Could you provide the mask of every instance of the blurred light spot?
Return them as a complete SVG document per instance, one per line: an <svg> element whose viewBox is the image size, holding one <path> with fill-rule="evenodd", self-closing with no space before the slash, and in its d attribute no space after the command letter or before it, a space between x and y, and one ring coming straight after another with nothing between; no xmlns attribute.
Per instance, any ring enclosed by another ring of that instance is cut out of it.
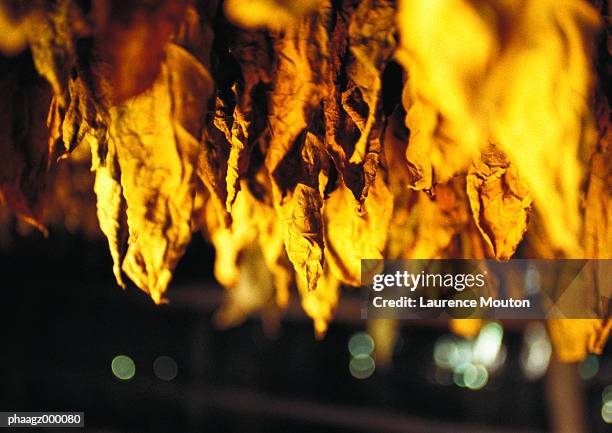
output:
<svg viewBox="0 0 612 433"><path fill-rule="evenodd" d="M486 366L489 373L493 373L500 369L502 367L503 367L506 361L507 357L507 348L503 343L498 353L498 355L492 364L488 366Z"/></svg>
<svg viewBox="0 0 612 433"><path fill-rule="evenodd" d="M118 378L122 380L128 380L134 377L135 373L135 366L134 362L130 357L123 355L118 355L112 360L111 367L113 374Z"/></svg>
<svg viewBox="0 0 612 433"><path fill-rule="evenodd" d="M457 346L456 357L452 358L451 362L453 366L457 366L471 362L473 357L472 346L472 342L467 340L463 339L457 342Z"/></svg>
<svg viewBox="0 0 612 433"><path fill-rule="evenodd" d="M599 360L597 356L591 354L581 363L579 364L578 368L578 372L580 376L583 380L587 380L593 378L598 373L599 369Z"/></svg>
<svg viewBox="0 0 612 433"><path fill-rule="evenodd" d="M166 381L170 381L176 378L178 372L178 368L177 364L174 359L168 356L161 356L154 360L153 369L156 376L160 379Z"/></svg>
<svg viewBox="0 0 612 433"><path fill-rule="evenodd" d="M453 371L453 380L455 384L456 385L460 387L466 387L464 375L466 370L468 369L473 365L468 363L464 363L455 367Z"/></svg>
<svg viewBox="0 0 612 433"><path fill-rule="evenodd" d="M543 377L547 370L550 360L552 349L547 333L543 324L539 322L534 322L527 325L523 339L523 345L520 356L520 364L524 374L528 380L537 380Z"/></svg>
<svg viewBox="0 0 612 433"><path fill-rule="evenodd" d="M605 387L602 393L602 400L603 404L610 402L612 402L612 385L609 385Z"/></svg>
<svg viewBox="0 0 612 433"><path fill-rule="evenodd" d="M364 332L360 332L353 335L350 339L348 345L348 349L350 353L353 357L357 357L361 355L365 355L368 356L372 354L374 350L374 341L370 335Z"/></svg>
<svg viewBox="0 0 612 433"><path fill-rule="evenodd" d="M540 288L540 275L535 265L529 263L525 277L525 285L527 294L531 295L539 293Z"/></svg>
<svg viewBox="0 0 612 433"><path fill-rule="evenodd" d="M375 369L375 362L371 356L367 355L358 355L351 359L349 366L349 369L352 376L358 379L365 379L369 377L374 373Z"/></svg>
<svg viewBox="0 0 612 433"><path fill-rule="evenodd" d="M469 364L467 368L464 371L463 375L463 379L465 384L469 389L476 390L482 389L488 382L489 374L487 370L483 365L479 365Z"/></svg>
<svg viewBox="0 0 612 433"><path fill-rule="evenodd" d="M608 401L602 406L601 415L605 423L612 424L612 401Z"/></svg>
<svg viewBox="0 0 612 433"><path fill-rule="evenodd" d="M473 360L477 363L487 366L493 365L498 357L500 350L503 337L503 328L499 323L491 322L483 326L474 344L473 353Z"/></svg>
<svg viewBox="0 0 612 433"><path fill-rule="evenodd" d="M455 341L452 337L444 336L439 338L436 342L434 346L434 350L433 354L436 365L443 368L452 369L453 367L453 363L458 357L458 350L457 345Z"/></svg>
<svg viewBox="0 0 612 433"><path fill-rule="evenodd" d="M434 378L436 383L440 385L448 386L453 384L453 377L452 373L449 369L441 368L436 368L434 374Z"/></svg>

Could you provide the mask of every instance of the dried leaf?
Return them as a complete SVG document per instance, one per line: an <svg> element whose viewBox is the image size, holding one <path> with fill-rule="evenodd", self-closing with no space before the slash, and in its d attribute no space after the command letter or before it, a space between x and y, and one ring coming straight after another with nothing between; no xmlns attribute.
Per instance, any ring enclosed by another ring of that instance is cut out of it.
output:
<svg viewBox="0 0 612 433"><path fill-rule="evenodd" d="M326 162L323 145L316 127L309 121L319 113L323 86L322 72L325 68L327 37L325 30L327 15L323 14L305 20L282 35L277 35L274 42L278 57L274 86L270 101L272 113L269 120L271 137L266 153L265 165L272 181L274 204L285 230L284 238L288 256L295 268L298 276L309 290L317 288L317 281L322 273L323 253L323 230L321 218L322 197L326 182Z"/></svg>
<svg viewBox="0 0 612 433"><path fill-rule="evenodd" d="M304 0L288 2L281 0L252 0L246 8L242 0L226 0L224 4L225 13L229 19L238 25L248 28L253 28L268 27L275 30L295 24L303 17L309 14L314 13L324 4L324 0Z"/></svg>
<svg viewBox="0 0 612 433"><path fill-rule="evenodd" d="M128 246L121 267L122 271L143 290L149 293L156 303L163 302L163 294L171 278L173 270L183 253L190 238L191 230L190 224L195 193L195 173L204 118L204 103L211 91L210 78L207 71L189 54L181 48L170 44L167 48L167 60L162 66L162 72L150 90L119 106L111 108L111 121L110 138L116 150L122 192L127 206L127 222L129 230ZM102 170L104 176L100 190L108 193L109 200L101 204L111 220L117 213L117 189L115 175L106 176ZM108 222L109 232L114 230L121 224ZM109 243L115 240L109 235Z"/></svg>
<svg viewBox="0 0 612 433"><path fill-rule="evenodd" d="M165 55L167 44L183 22L187 4L186 0L157 0L147 3L110 0L99 4L93 30L95 45L96 73L108 83L104 90L112 104L118 104L145 91L151 87L159 74L161 65Z"/></svg>
<svg viewBox="0 0 612 433"><path fill-rule="evenodd" d="M381 103L382 73L387 62L391 60L396 47L395 36L395 11L393 7L393 1L385 0L368 0L359 2L354 12L350 17L348 25L348 32L349 38L348 45L350 55L347 62L346 71L348 82L347 87L342 96L343 107L360 130L361 134L349 162L368 165L367 158L376 158L373 164L377 166L377 156L380 151L380 137L382 129ZM372 140L378 143L372 145Z"/></svg>
<svg viewBox="0 0 612 433"><path fill-rule="evenodd" d="M263 85L269 84L270 80L271 56L267 49L268 48L266 36L261 32L238 32L237 40L232 49L240 66L242 78L232 86L236 99L230 135L231 148L228 160L226 181L227 187L227 193L226 208L230 211L239 190L240 180L247 172L250 153L255 142L262 134L266 126L267 106L261 102L266 99L262 91Z"/></svg>
<svg viewBox="0 0 612 433"><path fill-rule="evenodd" d="M76 58L74 39L71 22L71 0L54 0L36 4L27 19L27 37L34 62L39 73L50 83L55 97L59 99L62 105L66 105L64 99L67 92L67 85L71 69L75 66Z"/></svg>
<svg viewBox="0 0 612 433"><path fill-rule="evenodd" d="M315 331L315 336L322 339L327 331L329 323L333 317L339 300L340 290L340 283L328 270L322 274L318 281L316 290L310 290L308 286L304 286L302 282L298 278L297 284L301 299L302 306L305 312L313 319Z"/></svg>
<svg viewBox="0 0 612 433"><path fill-rule="evenodd" d="M474 219L479 230L493 252L495 257L499 259L508 259L513 255L527 228L529 212L532 200L526 186L507 157L498 147L492 145L487 149L483 151L480 158L474 162L467 177L467 192Z"/></svg>
<svg viewBox="0 0 612 433"><path fill-rule="evenodd" d="M567 255L580 254L580 233L579 193L583 175L580 152L584 145L588 147L593 135L587 102L593 79L589 47L598 24L597 13L585 2L576 0L560 3L553 0L531 0L519 3L497 1L484 3L471 0L444 0L432 4L415 0L402 0L399 4L398 19L402 46L397 55L410 76L404 102L407 109L407 124L411 131L411 140L406 156L413 167L413 186L418 189L431 189L436 181L444 182L451 175L463 171L488 138L497 143L520 172L533 195L536 206L542 214L549 237L555 248ZM554 147L555 158L549 157Z"/></svg>
<svg viewBox="0 0 612 433"><path fill-rule="evenodd" d="M110 141L108 152L105 164L97 168L94 186L94 190L97 197L97 215L101 230L107 238L113 263L113 272L117 282L120 286L125 288L121 267L127 248L128 226L127 228L126 204L121 183L121 173L114 141Z"/></svg>
<svg viewBox="0 0 612 433"><path fill-rule="evenodd" d="M222 328L226 328L240 325L251 316L259 316L263 321L264 326L269 333L275 334L280 324L280 312L274 303L275 295L274 286L269 284L273 276L266 265L261 251L256 243L251 243L241 252L239 278L235 286L226 291L226 297L221 307L215 314L214 320L216 325Z"/></svg>
<svg viewBox="0 0 612 433"><path fill-rule="evenodd" d="M270 329L278 315L278 309L287 306L290 287L293 281L294 272L286 256L282 235L282 229L275 211L271 204L261 202L253 196L245 182L242 187L232 211L233 223L231 227L224 227L219 224L215 211L209 203L209 208L207 220L209 236L217 251L215 261L215 276L228 290L226 302L218 314L219 323L223 326L233 326L240 323L250 316L256 314L261 315L265 325Z"/></svg>
<svg viewBox="0 0 612 433"><path fill-rule="evenodd" d="M326 146L345 185L353 192L355 204L358 212L363 212L363 203L374 180L380 160L382 127L384 121L381 102L382 72L391 59L396 46L394 35L395 31L395 11L391 1L369 1L359 2L345 1L335 13L334 27L331 33L329 45L330 63L327 69L327 95L324 100L325 136Z"/></svg>
<svg viewBox="0 0 612 433"><path fill-rule="evenodd" d="M325 199L323 211L326 255L326 261L333 276L344 284L355 286L361 286L361 259L382 259L387 242L388 230L393 210L393 198L383 178L383 173L379 173L364 204L364 214L360 215L355 212L352 205L354 200L351 191L342 184Z"/></svg>
<svg viewBox="0 0 612 433"><path fill-rule="evenodd" d="M589 182L584 206L585 214L584 219L585 241L585 256L591 258L608 259L612 258L612 133L612 122L610 118L610 108L606 98L602 98L599 107L598 113L600 137L591 156Z"/></svg>
<svg viewBox="0 0 612 433"><path fill-rule="evenodd" d="M563 362L579 362L585 359L589 352L597 354L601 354L612 328L612 320L590 319L559 319L557 320L549 320L547 324L557 357Z"/></svg>

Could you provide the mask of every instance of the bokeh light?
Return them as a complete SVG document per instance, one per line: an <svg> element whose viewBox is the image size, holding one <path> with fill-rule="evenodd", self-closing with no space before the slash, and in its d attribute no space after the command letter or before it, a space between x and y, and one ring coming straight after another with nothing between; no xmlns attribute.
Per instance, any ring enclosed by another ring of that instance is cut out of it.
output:
<svg viewBox="0 0 612 433"><path fill-rule="evenodd" d="M609 401L602 405L601 414L602 418L605 423L612 424L612 401Z"/></svg>
<svg viewBox="0 0 612 433"><path fill-rule="evenodd" d="M111 368L114 375L119 379L124 380L128 380L133 378L136 370L134 361L129 357L125 355L118 355L112 360L111 364Z"/></svg>
<svg viewBox="0 0 612 433"><path fill-rule="evenodd" d="M528 380L537 380L543 377L547 370L549 365L552 352L552 347L545 328L543 324L539 322L534 322L527 325L523 339L523 345L520 356L520 364L524 374Z"/></svg>
<svg viewBox="0 0 612 433"><path fill-rule="evenodd" d="M491 322L483 326L474 344L473 353L473 358L475 362L487 366L493 365L498 357L500 350L503 337L503 328L499 323Z"/></svg>
<svg viewBox="0 0 612 433"><path fill-rule="evenodd" d="M436 342L434 346L434 350L433 354L436 365L443 368L452 369L453 367L453 363L458 357L458 350L457 345L454 338L447 336L441 336Z"/></svg>
<svg viewBox="0 0 612 433"><path fill-rule="evenodd" d="M350 339L348 343L348 349L350 353L353 357L357 357L363 355L369 356L373 353L375 346L373 338L365 332L360 332L353 335Z"/></svg>
<svg viewBox="0 0 612 433"><path fill-rule="evenodd" d="M153 362L153 369L156 376L160 379L166 381L170 381L176 378L178 371L178 366L175 360L168 356L160 356Z"/></svg>
<svg viewBox="0 0 612 433"><path fill-rule="evenodd" d="M369 377L374 373L375 369L375 361L371 356L367 355L359 355L352 358L349 364L349 369L351 374L354 378L361 379L365 379Z"/></svg>
<svg viewBox="0 0 612 433"><path fill-rule="evenodd" d="M464 371L463 376L463 380L467 388L474 390L478 390L483 388L487 384L489 376L488 370L484 366L479 364L475 365L471 363Z"/></svg>

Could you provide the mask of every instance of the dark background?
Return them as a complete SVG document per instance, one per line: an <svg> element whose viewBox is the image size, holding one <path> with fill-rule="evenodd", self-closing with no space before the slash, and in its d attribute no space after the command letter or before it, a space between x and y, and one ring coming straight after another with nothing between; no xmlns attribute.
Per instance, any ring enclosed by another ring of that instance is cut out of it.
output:
<svg viewBox="0 0 612 433"><path fill-rule="evenodd" d="M347 342L352 334L365 328L362 320L337 320L322 341L315 340L311 323L304 315L294 311L284 318L279 336L270 339L256 319L231 330L217 330L212 323L212 314L222 292L212 278L213 249L196 235L170 286L170 305L155 306L146 295L133 286L124 291L114 283L106 241L89 241L75 234L54 230L46 240L39 234L18 235L0 251L1 290L0 307L0 411L85 411L87 432L234 432L238 433L317 432L543 432L548 430L545 380L527 382L519 367L519 354L522 338L520 326L510 326L503 337L509 353L505 365L480 392L436 384L432 379L432 345L439 336L448 332L444 326L426 326L416 323L405 323L389 370L378 369L369 379L357 380L350 375ZM610 347L600 359L601 369L595 378L583 382L590 432L609 432L600 415L602 389L612 382ZM152 370L153 361L160 355L170 355L178 363L178 377L169 383L158 379ZM120 353L131 357L136 365L136 377L127 381L118 380L111 371L111 360Z"/></svg>

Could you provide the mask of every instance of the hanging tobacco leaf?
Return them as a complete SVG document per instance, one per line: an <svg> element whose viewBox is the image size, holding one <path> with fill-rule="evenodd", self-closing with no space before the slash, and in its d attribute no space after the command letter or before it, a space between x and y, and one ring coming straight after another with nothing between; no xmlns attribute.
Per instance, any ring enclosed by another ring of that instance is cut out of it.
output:
<svg viewBox="0 0 612 433"><path fill-rule="evenodd" d="M171 278L173 270L184 251L191 235L191 220L195 191L195 174L205 113L203 103L211 93L211 84L208 72L188 53L181 48L170 44L167 48L166 58L159 77L151 89L119 106L111 108L110 142L115 146L117 168L109 166L115 162L109 159L105 166L99 169L100 180L96 182L99 211L108 221L104 223L115 259L121 257L120 248L113 248L120 238L115 232L123 226L117 216L121 214L122 202L119 195L120 191L125 201L129 234L126 251L121 264L115 263L139 287L150 295L156 303L164 301L163 294Z"/></svg>
<svg viewBox="0 0 612 433"><path fill-rule="evenodd" d="M529 212L532 200L526 186L510 163L507 156L495 146L491 146L482 152L481 157L474 162L467 177L467 191L473 216L479 230L497 259L508 259L513 255L527 228Z"/></svg>
<svg viewBox="0 0 612 433"><path fill-rule="evenodd" d="M357 211L364 212L362 207L370 186L374 181L380 158L384 119L382 115L381 104L382 71L391 59L396 46L395 35L395 13L393 2L381 1L356 2L348 0L342 2L334 17L334 25L329 38L330 61L327 71L327 95L324 99L325 139L327 149L345 185L352 191Z"/></svg>
<svg viewBox="0 0 612 433"><path fill-rule="evenodd" d="M313 291L306 286L298 279L297 284L300 294L302 307L309 317L313 319L316 338L323 338L334 315L339 300L340 292L340 283L329 271L325 271L318 281L317 289Z"/></svg>
<svg viewBox="0 0 612 433"><path fill-rule="evenodd" d="M322 13L305 19L296 27L274 37L274 46L278 56L270 101L271 115L269 119L270 139L266 152L265 165L270 176L275 207L285 228L284 239L288 256L295 268L298 276L309 290L314 290L322 273L323 257L323 231L321 213L323 194L326 183L327 163L320 130L313 121L320 113L320 104L323 94L323 72L326 68L327 42L326 25L328 17Z"/></svg>
<svg viewBox="0 0 612 433"><path fill-rule="evenodd" d="M273 30L277 30L284 27L295 25L301 18L317 11L323 6L325 0L305 0L290 2L282 0L257 0L251 1L247 7L239 0L226 0L224 4L224 10L229 19L241 26L247 28L254 28L267 27Z"/></svg>
<svg viewBox="0 0 612 433"><path fill-rule="evenodd" d="M353 204L354 199L350 190L342 184L325 199L323 214L326 255L326 261L333 276L344 284L355 286L361 286L361 259L382 259L387 242L388 228L393 211L393 197L383 178L383 173L379 173L364 204L364 214L359 214L354 211Z"/></svg>

